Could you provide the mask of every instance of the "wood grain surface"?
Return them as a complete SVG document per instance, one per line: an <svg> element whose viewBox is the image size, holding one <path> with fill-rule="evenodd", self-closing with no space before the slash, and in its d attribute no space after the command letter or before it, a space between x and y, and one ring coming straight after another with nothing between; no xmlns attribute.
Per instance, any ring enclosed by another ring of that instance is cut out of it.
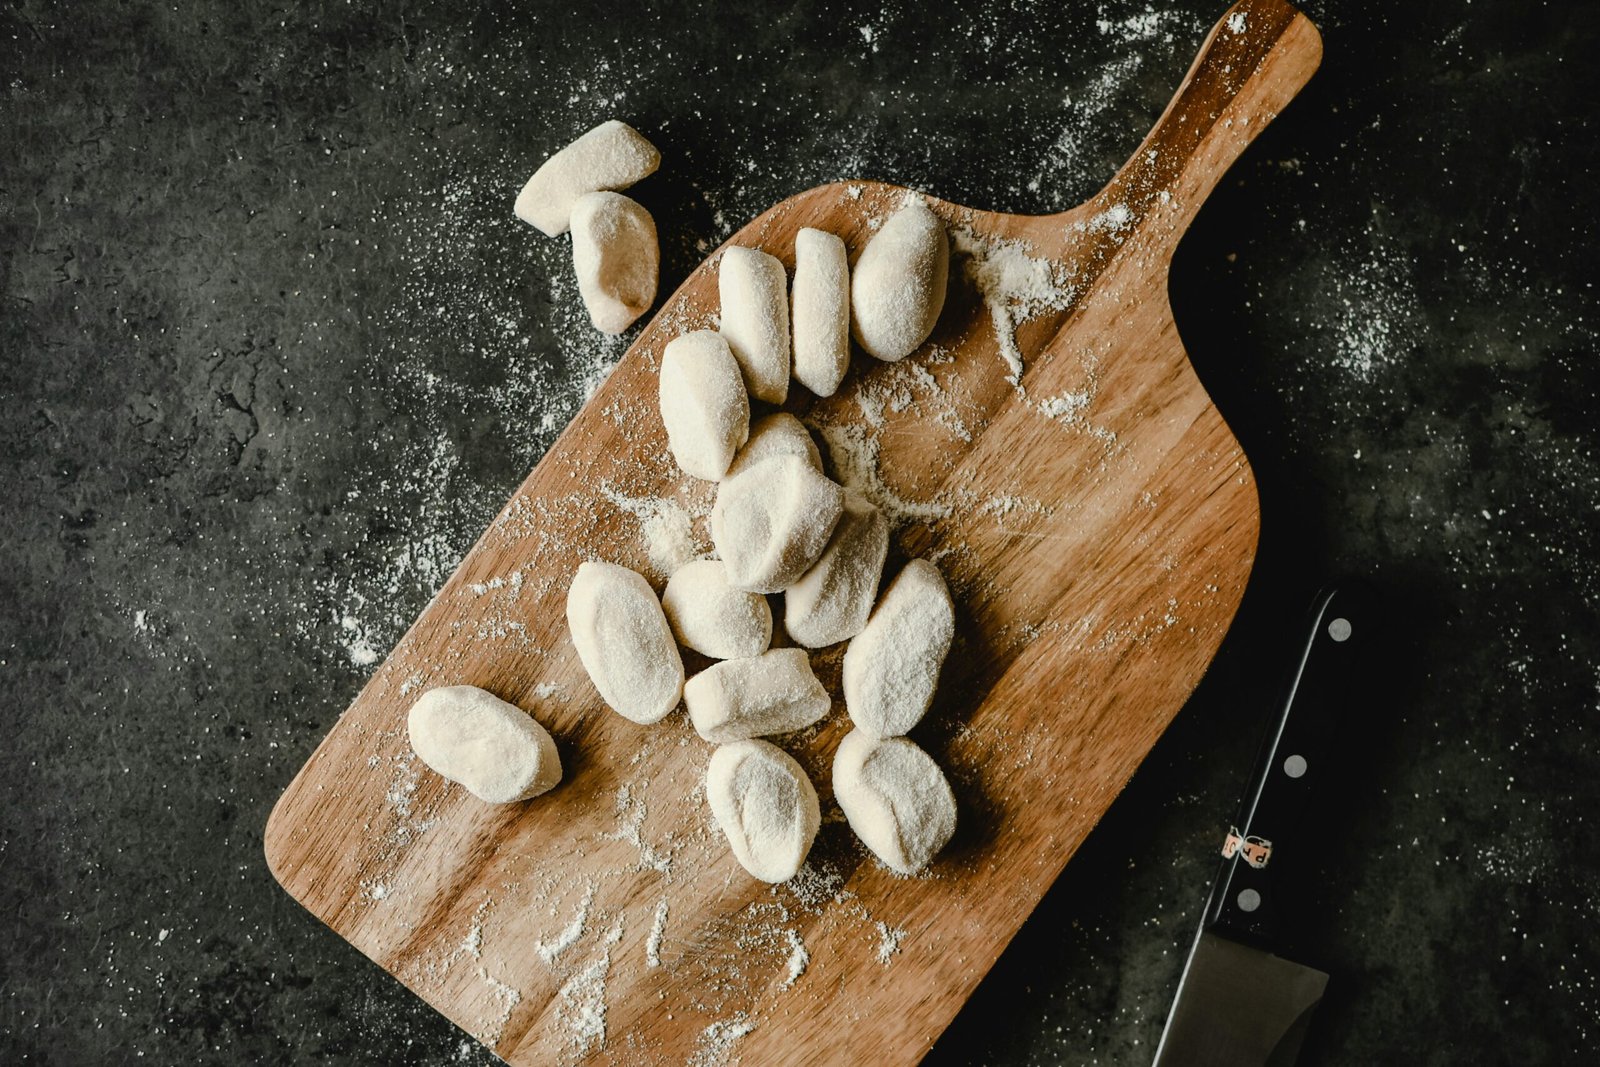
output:
<svg viewBox="0 0 1600 1067"><path fill-rule="evenodd" d="M958 597L957 637L933 711L913 735L949 771L960 805L958 836L925 875L898 878L863 853L832 805L827 767L848 723L841 701L823 725L784 741L817 782L826 816L810 862L795 882L772 888L745 875L710 822L700 783L711 752L679 714L642 728L605 709L579 664L566 630L563 599L581 559L613 559L664 582L650 536L687 530L703 550L713 486L681 476L668 454L655 400L660 350L681 331L715 324L716 252L675 292L380 667L280 799L266 831L267 860L280 883L319 918L510 1063L913 1063L929 1049L1196 686L1231 621L1250 571L1258 530L1256 490L1247 460L1192 371L1167 305L1167 264L1188 223L1230 164L1310 77L1321 57L1316 29L1282 0L1242 0L1219 21L1167 111L1125 167L1091 201L1058 216L1030 217L982 212L927 198L957 238L949 300L929 345L902 364L879 364L858 352L840 395L817 402L796 385L788 406L816 429L832 470L879 501L898 523L889 568L914 555L936 560ZM526 804L491 808L431 773L409 752L405 712L424 689L449 683L478 685L533 712L556 736L567 775L557 790ZM792 267L793 235L808 224L842 235L854 256L906 191L859 181L816 188L775 206L729 239L768 250ZM1054 297L1028 305L981 288L1005 264L1051 280ZM840 646L812 658L837 699ZM1026 367L1013 381L1007 353Z"/></svg>

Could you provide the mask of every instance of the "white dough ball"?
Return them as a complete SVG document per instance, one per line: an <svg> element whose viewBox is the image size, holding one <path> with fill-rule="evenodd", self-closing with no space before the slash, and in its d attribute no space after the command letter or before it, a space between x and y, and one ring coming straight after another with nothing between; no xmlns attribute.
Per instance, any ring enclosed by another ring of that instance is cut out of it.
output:
<svg viewBox="0 0 1600 1067"><path fill-rule="evenodd" d="M590 561L580 564L569 591L565 610L572 639L584 666L604 701L613 709L637 724L651 724L666 716L680 701L684 677L682 661L658 598L643 577L628 568L605 562Z"/></svg>
<svg viewBox="0 0 1600 1067"><path fill-rule="evenodd" d="M844 242L837 235L808 227L800 229L795 238L795 268L792 286L793 370L794 378L819 397L831 396L840 385L849 363L850 291L848 256Z"/></svg>
<svg viewBox="0 0 1600 1067"><path fill-rule="evenodd" d="M857 262L851 279L853 327L856 340L867 353L881 360L892 362L905 358L929 337L937 321L945 299L949 267L949 242L942 222L919 197L909 196L904 206L871 237Z"/></svg>
<svg viewBox="0 0 1600 1067"><path fill-rule="evenodd" d="M741 368L749 394L759 400L781 405L786 399L790 374L790 345L786 275L780 260L754 248L731 246L724 250L718 268L721 330Z"/></svg>
<svg viewBox="0 0 1600 1067"><path fill-rule="evenodd" d="M801 456L789 454L766 458L721 483L710 518L711 537L727 569L728 580L737 588L760 593L781 592L807 571L821 554L843 509L843 490Z"/></svg>
<svg viewBox="0 0 1600 1067"><path fill-rule="evenodd" d="M659 251L655 223L647 210L631 198L615 192L594 192L579 198L572 207L571 218L573 261L580 294L594 326L603 333L613 335L622 333L654 303L659 274Z"/></svg>
<svg viewBox="0 0 1600 1067"><path fill-rule="evenodd" d="M796 417L786 412L779 412L760 417L752 422L747 443L738 451L724 478L731 478L764 459L781 455L798 455L803 457L819 472L823 472L820 453L810 433Z"/></svg>
<svg viewBox="0 0 1600 1067"><path fill-rule="evenodd" d="M562 769L554 741L546 729L519 708L475 686L459 685L431 689L414 703L408 714L408 733L411 746L421 760L445 779L458 783L484 802L500 804L522 800L544 793L561 781Z"/></svg>
<svg viewBox="0 0 1600 1067"><path fill-rule="evenodd" d="M711 658L734 659L758 656L768 648L772 631L772 615L766 597L734 588L728 583L723 562L719 560L699 560L685 564L673 573L662 596L662 605L673 634L681 645Z"/></svg>
<svg viewBox="0 0 1600 1067"><path fill-rule="evenodd" d="M654 146L634 129L617 120L610 120L592 129L550 157L528 180L516 198L515 215L551 237L568 231L573 204L583 195L598 191L624 189L654 172L659 165L660 155Z"/></svg>
<svg viewBox="0 0 1600 1067"><path fill-rule="evenodd" d="M937 763L906 737L874 738L856 729L844 738L836 752L832 770L834 795L855 835L886 865L900 874L912 874L924 868L953 836L957 814L954 794Z"/></svg>
<svg viewBox="0 0 1600 1067"><path fill-rule="evenodd" d="M842 686L850 716L857 729L870 736L887 737L907 733L923 716L931 704L940 673L954 634L954 609L947 587L937 567L925 560L911 560L891 582L863 630L851 640L843 660Z"/></svg>
<svg viewBox="0 0 1600 1067"><path fill-rule="evenodd" d="M685 704L696 731L706 740L719 743L792 732L812 725L826 716L831 707L831 698L812 670L805 649L796 648L773 649L753 658L728 660L714 665L689 679L684 690Z"/></svg>
<svg viewBox="0 0 1600 1067"><path fill-rule="evenodd" d="M785 630L800 645L817 648L856 637L867 624L878 591L888 547L889 529L886 517L855 490L845 490L844 507L829 542L818 561L785 592Z"/></svg>
<svg viewBox="0 0 1600 1067"><path fill-rule="evenodd" d="M739 368L723 337L714 331L702 330L682 335L664 346L659 381L659 404L671 451L681 470L694 477L712 481L720 480L749 435L749 403Z"/></svg>
<svg viewBox="0 0 1600 1067"><path fill-rule="evenodd" d="M746 740L720 746L712 755L706 775L706 796L713 815L740 864L755 878L771 883L785 882L799 872L820 827L820 807L815 789L798 762L773 744L758 740Z"/></svg>

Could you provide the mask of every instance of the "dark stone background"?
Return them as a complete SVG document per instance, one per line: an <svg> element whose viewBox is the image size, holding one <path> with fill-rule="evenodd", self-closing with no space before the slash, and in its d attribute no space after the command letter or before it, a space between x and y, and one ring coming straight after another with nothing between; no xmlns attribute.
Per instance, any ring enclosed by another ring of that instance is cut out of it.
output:
<svg viewBox="0 0 1600 1067"><path fill-rule="evenodd" d="M333 3L8 3L0 11L0 407L5 565L0 571L0 1062L9 1063L483 1063L490 1057L306 914L271 882L259 844L270 805L385 651L622 349L586 328L565 249L511 219L511 196L544 154L604 117L625 116L664 148L663 171L637 188L663 228L665 290L736 226L784 195L842 176L892 179L979 207L1044 213L1078 203L1102 182L1162 108L1219 4L996 4L923 13L911 4L557 9ZM1151 1052L1301 608L1324 575L1369 573L1389 597L1396 663L1365 712L1376 726L1340 803L1308 945L1335 977L1306 1056L1314 1064L1594 1063L1600 1028L1600 750L1597 399L1595 5L1440 2L1315 4L1328 55L1313 85L1244 158L1202 212L1172 269L1172 302L1195 363L1257 466L1266 522L1253 588L1211 675L928 1062L1144 1064Z"/></svg>

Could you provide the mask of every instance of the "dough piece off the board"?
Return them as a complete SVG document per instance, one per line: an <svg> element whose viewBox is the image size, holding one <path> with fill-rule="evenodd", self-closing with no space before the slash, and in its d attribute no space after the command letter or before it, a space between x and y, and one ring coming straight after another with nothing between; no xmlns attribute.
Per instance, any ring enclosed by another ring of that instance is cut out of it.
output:
<svg viewBox="0 0 1600 1067"><path fill-rule="evenodd" d="M445 778L458 783L484 802L500 804L531 798L549 790L561 780L562 769L554 741L546 729L519 708L475 686L461 685L431 689L414 703L408 715L408 736L413 749L426 765Z"/></svg>
<svg viewBox="0 0 1600 1067"><path fill-rule="evenodd" d="M825 547L843 508L843 490L802 457L793 454L766 458L720 484L709 524L714 545L727 567L728 581L737 588L760 593L781 592L813 566Z"/></svg>
<svg viewBox="0 0 1600 1067"><path fill-rule="evenodd" d="M820 453L809 431L795 416L785 412L778 412L761 417L752 422L747 443L739 450L724 477L731 478L762 460L775 456L792 454L804 457L819 473L823 471Z"/></svg>
<svg viewBox="0 0 1600 1067"><path fill-rule="evenodd" d="M785 591L785 630L799 644L813 649L854 638L866 626L876 598L887 553L889 532L887 519L875 506L853 490L846 489L842 514L820 559L796 582Z"/></svg>
<svg viewBox="0 0 1600 1067"><path fill-rule="evenodd" d="M609 120L592 129L550 157L530 178L519 193L514 208L516 216L552 237L568 231L573 204L579 197L595 191L624 189L654 172L660 164L660 154L652 144L634 129L617 120Z"/></svg>
<svg viewBox="0 0 1600 1067"><path fill-rule="evenodd" d="M954 609L948 590L937 566L923 559L909 561L888 587L863 630L851 640L843 659L842 686L850 717L857 728L870 736L887 737L905 734L923 717L933 700L938 679L954 634Z"/></svg>
<svg viewBox="0 0 1600 1067"><path fill-rule="evenodd" d="M792 285L793 377L819 397L831 396L839 387L849 363L850 286L847 250L842 239L834 234L808 227L800 229L795 238L795 269Z"/></svg>
<svg viewBox="0 0 1600 1067"><path fill-rule="evenodd" d="M674 635L683 646L715 659L734 659L758 656L768 648L772 631L772 614L766 597L734 588L727 580L724 564L719 560L697 560L683 565L673 573L662 595L662 605Z"/></svg>
<svg viewBox="0 0 1600 1067"><path fill-rule="evenodd" d="M835 796L850 825L862 842L886 865L900 874L911 874L925 867L951 838L957 821L954 795L939 765L911 740L901 737L875 738L854 729L840 744L833 763L832 780Z"/></svg>
<svg viewBox="0 0 1600 1067"><path fill-rule="evenodd" d="M813 725L828 714L832 700L812 670L807 653L801 648L772 649L758 656L720 662L688 680L684 690L684 701L695 729L705 740L720 743L792 732Z"/></svg>
<svg viewBox="0 0 1600 1067"><path fill-rule="evenodd" d="M628 568L606 562L590 561L580 564L567 596L566 613L572 639L584 666L604 701L622 716L642 725L656 722L673 710L681 698L684 676L683 663L659 601L643 577Z"/></svg>
<svg viewBox="0 0 1600 1067"><path fill-rule="evenodd" d="M914 194L869 240L857 262L851 279L853 331L864 351L881 360L895 362L905 358L929 337L937 321L945 299L949 269L949 242L942 221Z"/></svg>
<svg viewBox="0 0 1600 1067"><path fill-rule="evenodd" d="M721 330L740 365L749 394L759 400L782 405L787 395L790 373L790 336L786 274L780 261L762 250L732 245L724 250L718 268Z"/></svg>
<svg viewBox="0 0 1600 1067"><path fill-rule="evenodd" d="M723 478L739 449L746 443L749 435L749 402L739 367L721 334L703 329L679 336L664 346L658 385L660 409L672 453L680 469L693 477L714 482Z"/></svg>
<svg viewBox="0 0 1600 1067"><path fill-rule="evenodd" d="M573 260L579 291L594 327L607 335L621 334L654 303L659 273L659 250L655 223L646 208L621 193L603 191L585 195L575 202L571 214Z"/></svg>
<svg viewBox="0 0 1600 1067"><path fill-rule="evenodd" d="M778 747L761 740L744 740L720 746L713 754L706 775L706 795L712 813L740 864L755 877L769 883L781 883L799 872L820 826L820 808L816 792L799 763Z"/></svg>

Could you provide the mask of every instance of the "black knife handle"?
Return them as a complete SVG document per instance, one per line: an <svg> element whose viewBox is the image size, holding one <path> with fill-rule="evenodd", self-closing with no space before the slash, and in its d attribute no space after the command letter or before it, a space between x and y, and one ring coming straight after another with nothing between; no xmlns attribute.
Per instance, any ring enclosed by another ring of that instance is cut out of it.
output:
<svg viewBox="0 0 1600 1067"><path fill-rule="evenodd" d="M1287 916L1291 883L1282 876L1286 868L1309 869L1308 853L1319 845L1298 835L1310 795L1334 765L1335 733L1354 693L1359 664L1379 630L1370 594L1360 585L1329 588L1318 595L1310 613L1309 632L1276 719L1268 733L1249 789L1222 845L1224 855L1202 926L1272 950Z"/></svg>

